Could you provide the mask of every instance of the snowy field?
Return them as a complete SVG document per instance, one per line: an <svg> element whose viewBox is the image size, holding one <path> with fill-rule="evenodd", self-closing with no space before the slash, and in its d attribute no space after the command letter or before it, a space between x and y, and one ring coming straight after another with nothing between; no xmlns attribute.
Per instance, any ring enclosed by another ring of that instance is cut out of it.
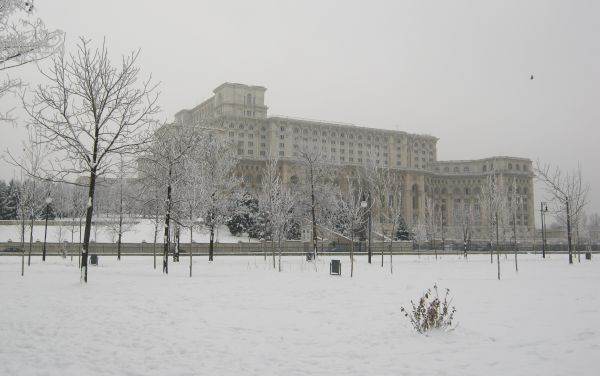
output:
<svg viewBox="0 0 600 376"><path fill-rule="evenodd" d="M149 243L153 242L154 234L154 225L151 220L141 219L133 224L126 226L127 230L123 233L123 243L140 243L144 241ZM79 242L79 227L67 225L64 226L53 225L48 226L47 239L48 242L61 242L74 240L75 242ZM116 242L117 237L116 228L113 231L109 226L103 225L93 226L90 237L92 241L105 243L110 242ZM20 241L21 237L21 229L19 225L14 225L0 224L0 242L5 242L9 240L16 242ZM244 236L237 237L230 234L229 229L225 226L220 226L215 234L216 241L222 243L236 243L239 241L248 242L248 238ZM194 242L203 243L209 243L209 234L208 230L203 229L194 231ZM44 225L34 225L33 238L34 241L43 241L44 237ZM189 230L183 230L181 238L181 243L189 243ZM29 226L27 225L25 238L28 243L29 240ZM158 240L163 238L159 228Z"/></svg>
<svg viewBox="0 0 600 376"><path fill-rule="evenodd" d="M193 279L188 277L187 258L178 264L171 263L168 277L152 269L151 257L125 257L121 262L102 256L99 267L91 267L88 286L81 286L76 263L53 256L43 265L37 257L21 278L19 257L0 257L0 375L512 375L600 375L600 263L598 259L569 266L565 255L554 255L544 261L537 256L521 256L519 274L515 273L511 257L502 257L503 281L496 280L496 265L490 265L488 256L473 256L467 262L453 255L442 258L407 256L395 258L393 275L359 257L354 279L348 278L349 259L342 258L343 276L329 276L326 258L319 261L317 271L299 257L284 257L282 273L274 272L261 257L220 257L210 264L203 258L195 258ZM458 323L455 331L425 337L414 332L399 310L435 283L452 290Z"/></svg>

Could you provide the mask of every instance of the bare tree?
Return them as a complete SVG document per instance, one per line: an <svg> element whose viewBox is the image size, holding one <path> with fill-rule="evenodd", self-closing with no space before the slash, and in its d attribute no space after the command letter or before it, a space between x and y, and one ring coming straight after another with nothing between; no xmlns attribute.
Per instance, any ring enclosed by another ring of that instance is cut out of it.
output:
<svg viewBox="0 0 600 376"><path fill-rule="evenodd" d="M470 201L465 200L461 205L459 202L458 206L455 206L453 210L453 217L454 227L457 231L459 236L463 241L463 257L466 259L468 256L469 247L472 237L472 229L474 224L475 218L475 211L473 205Z"/></svg>
<svg viewBox="0 0 600 376"><path fill-rule="evenodd" d="M196 126L175 124L167 124L158 129L153 135L152 142L144 154L138 161L143 186L152 187L153 192L162 192L164 198L160 200L164 214L163 227L163 273L168 274L168 258L171 242L171 231L172 219L180 207L181 193L185 186L185 180L187 176L185 169L185 160L191 155L202 140L202 134Z"/></svg>
<svg viewBox="0 0 600 376"><path fill-rule="evenodd" d="M394 171L388 168L378 168L371 176L371 190L375 199L370 209L378 214L379 219L375 221L380 229L383 236L388 239L388 250L390 262L390 272L393 273L393 244L399 225L403 222L402 213L402 194L403 184L400 176L394 174ZM382 251L382 267L383 265L383 249Z"/></svg>
<svg viewBox="0 0 600 376"><path fill-rule="evenodd" d="M338 222L346 236L350 238L351 242L350 253L350 259L351 267L350 276L353 277L354 267L354 241L356 233L362 229L367 219L369 209L366 195L361 179L357 178L347 177L347 189L339 188L336 211Z"/></svg>
<svg viewBox="0 0 600 376"><path fill-rule="evenodd" d="M500 173L499 175L488 175L482 187L479 197L479 201L481 208L485 214L486 224L488 228L490 255L490 260L493 264L493 255L492 240L495 233L496 240L497 270L497 276L499 280L501 276L500 257L500 249L499 240L501 223L503 224L505 217L507 193L503 177Z"/></svg>
<svg viewBox="0 0 600 376"><path fill-rule="evenodd" d="M598 237L600 234L600 215L595 213L590 215L587 221L586 229L588 240L588 245L590 248L594 245L598 243Z"/></svg>
<svg viewBox="0 0 600 376"><path fill-rule="evenodd" d="M51 55L61 48L63 41L63 32L58 30L48 30L42 21L33 17L34 9L33 0L0 0L0 71L10 71L14 68L33 62L41 60ZM22 86L21 80L9 77L0 83L0 98L6 94ZM13 120L7 112L0 114L0 120Z"/></svg>
<svg viewBox="0 0 600 376"><path fill-rule="evenodd" d="M134 225L131 221L125 221L125 216L126 212L131 212L131 208L134 203L132 188L126 182L126 177L128 174L129 163L127 163L121 155L117 173L116 184L111 184L109 195L109 209L112 213L117 215L116 221L115 223L114 218L110 218L108 228L108 230L116 236L117 244L117 260L121 260L122 241L123 235L127 232L133 229Z"/></svg>
<svg viewBox="0 0 600 376"><path fill-rule="evenodd" d="M302 206L303 212L308 218L311 224L311 237L313 256L317 257L317 245L318 241L317 226L320 221L323 221L324 209L330 205L332 199L331 194L334 190L331 178L332 174L331 167L326 161L319 149L315 147L311 148L308 144L303 144L300 149L299 154L300 163L303 174L299 200Z"/></svg>
<svg viewBox="0 0 600 376"><path fill-rule="evenodd" d="M263 233L265 237L269 236L271 240L272 262L274 270L276 267L274 233L274 225L272 219L272 214L275 210L275 195L281 185L281 180L279 172L279 161L277 157L273 156L269 156L262 173L261 188L258 198L259 206L259 213L264 220L263 221L264 228Z"/></svg>
<svg viewBox="0 0 600 376"><path fill-rule="evenodd" d="M53 56L51 68L41 72L52 84L37 87L33 92L33 97L28 103L24 96L23 103L31 124L50 152L47 158L55 181L66 181L70 177L83 174L89 177L85 183L88 189L87 205L81 264L83 281L87 282L88 273L87 260L94 207L94 195L98 177L113 171L119 162L119 156L134 154L148 141L149 125L153 123L153 117L158 111L156 85L149 79L139 83L140 69L136 64L140 51L135 51L123 57L119 65L115 67L109 58L105 43L94 49L89 40L81 38L74 54Z"/></svg>
<svg viewBox="0 0 600 376"><path fill-rule="evenodd" d="M555 203L555 214L563 213L566 221L568 246L569 264L573 264L572 237L572 224L577 221L587 204L589 187L583 180L581 169L579 167L574 171L566 174L557 167L553 167L548 164L543 165L538 161L535 167L535 172L538 179L544 184L546 192L549 195L551 203Z"/></svg>
<svg viewBox="0 0 600 376"><path fill-rule="evenodd" d="M208 227L210 233L209 248L209 261L213 261L214 255L214 246L215 230L240 210L241 194L240 185L241 181L235 174L235 169L237 165L237 160L233 152L233 148L228 144L224 138L209 131L201 149L202 155L200 188L204 197L201 207L204 225Z"/></svg>
<svg viewBox="0 0 600 376"><path fill-rule="evenodd" d="M518 245L517 222L517 217L519 213L522 209L522 197L518 193L516 179L513 179L512 183L508 188L508 194L506 203L507 207L506 214L508 215L507 222L511 225L512 231L512 242L514 254L515 269L518 273Z"/></svg>
<svg viewBox="0 0 600 376"><path fill-rule="evenodd" d="M430 250L434 250L436 261L438 257L437 250L435 246L435 238L437 234L438 229L437 227L438 223L436 209L436 202L430 194L425 197L425 203L424 207L425 211L425 216L424 220L426 231L426 235L430 245Z"/></svg>
<svg viewBox="0 0 600 376"><path fill-rule="evenodd" d="M21 168L21 172L25 172L27 176L26 180L21 180L20 197L20 206L22 211L23 239L24 237L24 220L27 216L29 220L29 248L27 265L30 266L33 243L33 238L34 222L42 208L42 199L41 185L39 178L42 174L45 157L47 151L44 146L39 141L38 135L30 129L28 129L28 139L22 143L22 152L20 158L15 158L8 152L8 162Z"/></svg>
<svg viewBox="0 0 600 376"><path fill-rule="evenodd" d="M285 240L285 235L295 215L294 209L296 198L289 188L282 184L281 180L278 180L273 188L271 206L271 222L273 226L275 239L277 237L278 247L278 271L281 272L282 246L282 240Z"/></svg>

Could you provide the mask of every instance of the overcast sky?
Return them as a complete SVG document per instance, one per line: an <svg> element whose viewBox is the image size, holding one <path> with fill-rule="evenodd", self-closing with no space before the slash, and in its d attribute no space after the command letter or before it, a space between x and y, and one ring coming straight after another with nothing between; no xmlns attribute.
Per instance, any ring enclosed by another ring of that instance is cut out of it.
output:
<svg viewBox="0 0 600 376"><path fill-rule="evenodd" d="M168 120L181 108L190 108L211 95L214 88L225 81L267 86L266 100L271 116L275 114L354 123L360 125L430 134L438 137L438 158L443 160L481 158L500 154L538 159L570 170L580 163L591 190L592 209L600 212L600 170L596 167L600 159L600 37L600 1L348 1L230 1L36 0L37 14L52 28L59 28L67 32L66 49L70 51L80 34L98 41L105 37L114 56L140 47L143 71L161 82L161 105ZM8 125L0 126L1 150L16 149L23 132ZM40 81L36 66L28 66L17 72L32 85ZM4 178L12 176L12 168L1 162L0 172ZM0 103L3 111L17 104L6 96Z"/></svg>

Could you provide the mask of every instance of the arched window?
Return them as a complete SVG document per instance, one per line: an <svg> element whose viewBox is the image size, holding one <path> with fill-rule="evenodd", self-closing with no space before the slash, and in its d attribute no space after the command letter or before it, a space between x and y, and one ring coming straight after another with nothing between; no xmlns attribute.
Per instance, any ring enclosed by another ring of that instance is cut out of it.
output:
<svg viewBox="0 0 600 376"><path fill-rule="evenodd" d="M249 106L252 104L252 97L250 93L248 93L246 97L246 105Z"/></svg>

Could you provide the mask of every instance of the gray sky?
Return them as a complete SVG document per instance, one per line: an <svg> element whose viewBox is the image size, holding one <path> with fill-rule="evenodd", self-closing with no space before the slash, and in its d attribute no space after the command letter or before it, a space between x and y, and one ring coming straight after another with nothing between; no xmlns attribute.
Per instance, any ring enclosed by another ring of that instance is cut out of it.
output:
<svg viewBox="0 0 600 376"><path fill-rule="evenodd" d="M354 123L361 125L430 134L438 137L438 159L467 159L498 155L507 155L539 159L570 170L580 163L586 179L591 184L591 210L600 211L600 172L595 165L599 162L600 120L600 2L596 1L295 1L142 1L104 0L100 2L68 0L36 0L39 15L49 27L63 29L67 34L67 51L80 34L99 41L104 36L115 56L136 48L142 48L141 65L161 83L161 102L165 119L171 119L177 110L194 106L211 94L213 88L226 81L267 86L268 113ZM15 150L22 133L10 126L0 127L0 147ZM32 84L40 81L35 65L20 69L20 74ZM12 168L1 162L0 173L5 177L12 176ZM0 104L2 110L15 106L15 102L5 98Z"/></svg>

